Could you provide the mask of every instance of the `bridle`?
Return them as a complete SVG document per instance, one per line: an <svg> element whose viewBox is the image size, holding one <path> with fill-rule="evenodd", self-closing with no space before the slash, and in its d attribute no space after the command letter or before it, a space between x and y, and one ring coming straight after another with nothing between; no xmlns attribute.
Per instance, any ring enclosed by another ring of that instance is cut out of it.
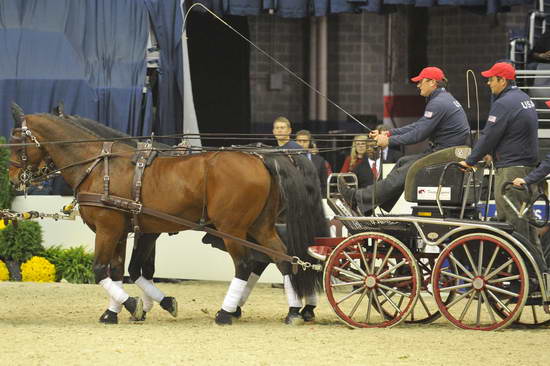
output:
<svg viewBox="0 0 550 366"><path fill-rule="evenodd" d="M27 139L30 139L34 143L37 148L41 148L41 144L33 134L26 124L26 120L23 118L21 122L21 128L13 128L10 139L10 144L22 144L14 150L20 161L9 159L9 165L21 169L18 177L19 183L19 190L26 192L28 186L38 182L44 181L48 179L53 171L57 170L50 156L48 155L43 159L44 165L40 168L34 166L29 163L29 160L27 148ZM15 134L20 130L20 135Z"/></svg>

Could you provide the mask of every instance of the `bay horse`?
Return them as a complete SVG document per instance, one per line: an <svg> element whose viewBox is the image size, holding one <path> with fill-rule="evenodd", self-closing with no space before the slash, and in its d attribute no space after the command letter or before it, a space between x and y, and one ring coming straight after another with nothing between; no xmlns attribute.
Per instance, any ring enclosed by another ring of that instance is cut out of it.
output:
<svg viewBox="0 0 550 366"><path fill-rule="evenodd" d="M309 169L308 164L303 164L303 157L294 156L293 160L299 168L287 157L282 155L262 155L231 151L223 151L176 157L161 156L155 159L143 176L141 203L147 207L195 222L205 218L220 231L242 239L249 235L264 247L309 260L306 249L318 229L318 223L323 222L318 185L306 183L304 177L310 173L315 176L314 170L305 174L299 170ZM14 114L16 124L12 134L12 142L31 142L32 145L11 148L10 181L17 186L24 176L36 170L42 160L51 159L56 167L65 167L60 173L77 194L86 192L100 194L104 190L106 165L111 173L108 181L109 193L118 197L131 198L131 184L134 168L131 159L136 149L126 144L118 143L113 145L108 162L102 161L93 165L92 161L100 155L103 147L100 141L77 144L66 141L92 140L98 136L70 119L47 114L25 115L16 106ZM121 245L129 231L130 214L116 209L79 205L80 213L85 223L96 233L94 263L93 267L97 283L101 284L116 303L125 307L136 318L142 318L141 300L129 297L124 290L112 283L113 269L124 261ZM234 263L236 276L232 281L221 309L221 323L235 313L240 298L245 289L247 276L251 271L251 250L243 247L235 240L225 237L224 244ZM289 264L271 256L285 277L289 279L293 293L286 295L290 299L311 294L320 286L320 276L310 271L299 270L296 274L290 273ZM190 227L155 217L140 215L141 233L155 235L161 232L177 232ZM281 208L286 205L288 217L288 240L285 246L275 229L275 222ZM150 295L155 295L152 284L135 282L139 287Z"/></svg>

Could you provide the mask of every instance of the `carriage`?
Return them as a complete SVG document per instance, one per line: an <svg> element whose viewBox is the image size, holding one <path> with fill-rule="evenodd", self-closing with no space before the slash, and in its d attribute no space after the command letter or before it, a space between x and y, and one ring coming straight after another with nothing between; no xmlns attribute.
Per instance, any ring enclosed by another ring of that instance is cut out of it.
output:
<svg viewBox="0 0 550 366"><path fill-rule="evenodd" d="M442 315L459 328L479 330L497 330L516 322L530 327L550 324L550 315L544 311L550 301L549 279L544 271L544 260L537 256L526 238L514 232L511 225L494 221L481 221L477 205L480 199L483 170L464 172L457 165L471 152L469 147L459 146L442 150L423 157L412 165L407 175L405 187L405 200L416 203L412 215L361 216L355 207L349 207L335 188L338 175L333 175L329 178L327 202L336 214L335 218L351 235L347 237L317 238L314 246L309 247L310 254L324 262L323 286L329 303L338 317L349 326L358 328L391 327L403 322L414 323L430 323Z"/></svg>

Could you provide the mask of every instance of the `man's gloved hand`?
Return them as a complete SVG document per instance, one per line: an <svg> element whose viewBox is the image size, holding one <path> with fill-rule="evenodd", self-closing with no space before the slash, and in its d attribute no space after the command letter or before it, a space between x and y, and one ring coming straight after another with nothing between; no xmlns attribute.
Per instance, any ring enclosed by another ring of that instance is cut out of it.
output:
<svg viewBox="0 0 550 366"><path fill-rule="evenodd" d="M474 167L469 165L469 164L464 161L461 161L457 163L462 166L464 169L462 170L473 169Z"/></svg>
<svg viewBox="0 0 550 366"><path fill-rule="evenodd" d="M389 138L387 134L380 134L376 137L377 143L377 145L383 148L386 148L389 144Z"/></svg>
<svg viewBox="0 0 550 366"><path fill-rule="evenodd" d="M512 183L513 183L513 185L517 187L521 187L526 184L525 180L522 178L517 177L517 178L514 179Z"/></svg>

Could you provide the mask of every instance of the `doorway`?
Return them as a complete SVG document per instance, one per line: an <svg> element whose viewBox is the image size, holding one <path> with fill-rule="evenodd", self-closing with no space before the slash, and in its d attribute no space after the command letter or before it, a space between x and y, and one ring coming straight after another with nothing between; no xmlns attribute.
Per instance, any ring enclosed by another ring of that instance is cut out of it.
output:
<svg viewBox="0 0 550 366"><path fill-rule="evenodd" d="M192 12L189 16L187 29L191 79L194 101L200 133L249 133L251 121L250 103L250 45L226 26L210 15L197 12ZM224 16L224 20L243 35L249 39L249 27L247 17L231 16ZM204 137L202 140L203 146L226 146L243 142L235 139Z"/></svg>

